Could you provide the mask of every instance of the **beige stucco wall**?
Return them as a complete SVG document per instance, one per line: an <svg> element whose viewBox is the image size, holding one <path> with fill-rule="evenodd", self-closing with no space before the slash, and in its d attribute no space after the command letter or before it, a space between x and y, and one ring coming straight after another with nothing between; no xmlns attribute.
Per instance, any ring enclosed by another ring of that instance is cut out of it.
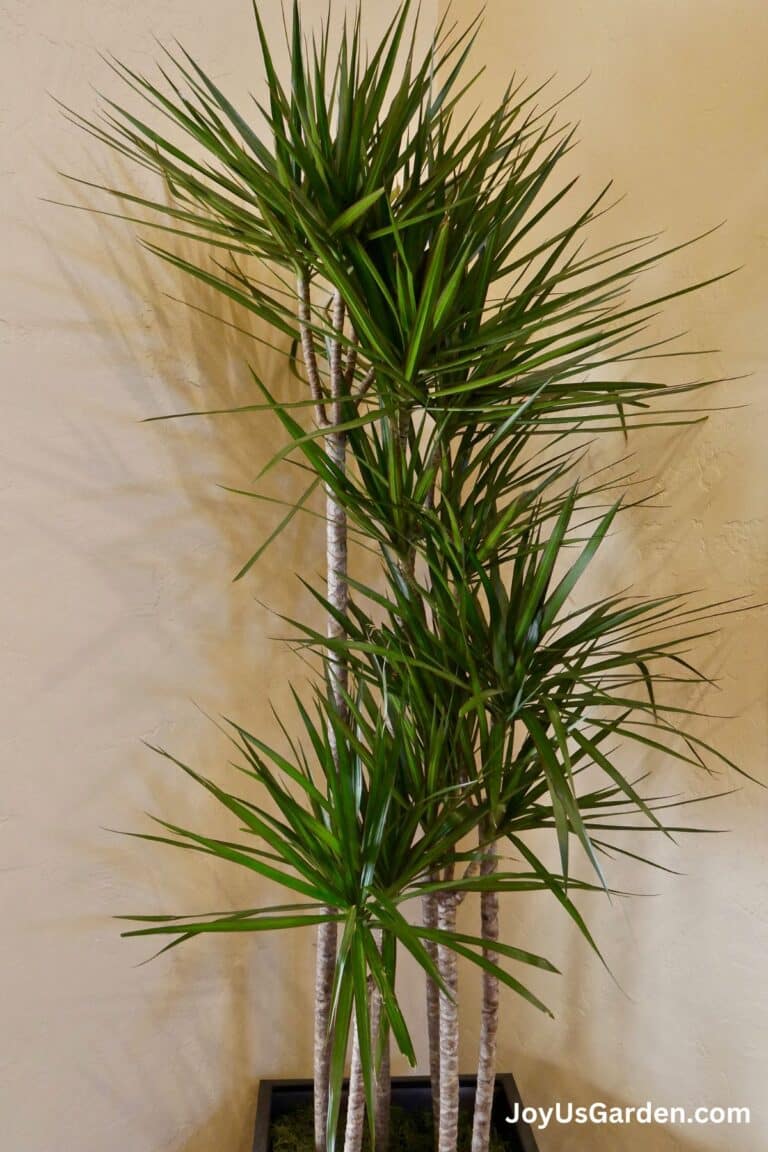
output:
<svg viewBox="0 0 768 1152"><path fill-rule="evenodd" d="M252 480L268 448L259 419L142 426L141 417L180 408L247 402L246 358L271 372L269 357L246 340L163 298L164 290L209 304L146 257L121 225L52 207L37 198L68 196L55 169L112 178L115 164L62 120L47 92L82 110L94 102L90 84L115 91L97 48L147 68L156 51L151 36L178 37L235 93L254 86L253 32L247 0L105 3L101 0L1 0L2 69L0 356L4 403L0 428L0 744L4 774L0 804L0 1148L9 1152L207 1152L246 1149L257 1077L306 1074L310 1061L310 939L201 941L143 968L147 946L118 940L116 912L221 908L250 902L254 893L239 872L115 838L104 827L138 828L145 810L211 827L211 807L139 743L160 742L214 770L227 751L199 707L272 733L266 697L287 706L284 676L292 665L270 637L281 628L258 601L292 613L310 608L290 575L321 542L310 521L264 559L259 577L232 587L227 580L275 518L256 505L240 504L214 487ZM477 52L489 67L481 89L489 102L514 67L539 80L557 69L556 92L592 75L568 107L583 123L577 165L587 193L612 174L631 195L605 227L620 234L666 227L674 238L729 217L724 230L653 279L657 291L733 263L747 265L737 278L674 311L674 326L690 328L697 347L717 347L716 372L755 376L717 399L751 405L717 416L709 426L637 445L639 471L659 473L669 491L668 508L638 517L613 542L598 585L708 586L714 595L763 594L766 581L765 338L766 241L763 223L766 17L761 3L491 2ZM766 1066L766 798L750 788L725 802L712 822L734 829L730 835L657 848L683 879L618 869L621 884L658 893L654 898L591 912L620 991L545 900L506 911L508 937L548 952L566 973L540 985L558 1015L554 1024L507 1000L500 1049L533 1104L562 1100L752 1105L756 1115L749 1131L695 1129L682 1138L643 1132L544 1133L543 1152L570 1148L763 1152L768 1116L761 1108ZM766 724L765 615L729 619L723 639L706 650L707 669L724 677L716 707L739 718L711 729L754 770L765 774ZM393 4L363 0L373 38ZM464 1036L464 1067L471 1067L474 1049L471 1012ZM279 34L278 4L262 4L268 25ZM457 16L475 7L453 0Z"/></svg>
<svg viewBox="0 0 768 1152"><path fill-rule="evenodd" d="M715 599L747 593L764 600L768 578L768 475L766 468L768 357L768 260L765 128L768 118L768 10L762 0L733 4L725 0L515 0L488 0L476 58L487 69L478 87L488 109L513 71L539 83L554 73L553 99L587 78L563 111L580 124L578 148L563 167L566 175L579 173L582 202L613 176L615 194L628 196L595 230L599 240L666 230L663 240L672 243L726 220L721 231L652 274L649 289L661 294L730 267L744 265L736 277L673 306L659 332L689 331L688 347L722 350L684 369L691 376L753 374L748 381L716 389L714 404L748 405L714 415L706 426L629 443L638 473L656 477L667 491L658 508L626 521L591 578L597 591L634 582L639 591L703 588ZM686 817L730 830L727 836L683 839L678 849L645 838L638 850L654 847L660 860L686 874L679 878L624 865L611 871L620 886L657 895L611 907L598 898L586 904L616 984L546 901L506 908L507 939L542 948L566 973L538 984L557 1015L553 1023L506 997L500 1062L515 1069L528 1102L543 1105L562 1100L695 1105L745 1104L754 1110L750 1129L556 1129L541 1134L542 1152L736 1152L762 1152L768 1145L765 1081L768 1070L768 883L768 806L766 794L746 785L737 795ZM766 670L766 613L724 619L722 637L703 648L705 668L722 682L705 706L737 718L702 728L765 780L768 739L768 674ZM703 794L711 783L674 770L668 792L685 786ZM477 13L474 0L454 0L451 11L462 20ZM621 442L603 446L601 460L623 453ZM714 787L738 786L738 779L726 772ZM468 1031L463 1052L468 1067L474 1046Z"/></svg>
<svg viewBox="0 0 768 1152"><path fill-rule="evenodd" d="M215 484L250 485L280 434L260 421L142 425L142 417L190 407L218 407L250 399L246 360L273 371L261 348L163 297L194 291L141 252L129 227L41 203L40 197L89 199L57 178L56 169L114 182L120 166L62 118L48 93L84 112L95 102L92 84L113 95L119 88L97 51L113 52L135 68L149 68L157 51L152 37L181 40L228 89L243 98L260 84L250 0L132 0L1 0L0 199L2 206L0 346L3 410L0 422L0 909L0 1147L5 1152L246 1152L258 1076L306 1074L311 1067L312 936L213 941L139 968L148 945L120 940L113 913L249 907L255 891L238 871L120 839L103 829L147 827L144 810L214 828L211 806L141 744L142 739L165 745L218 772L229 749L198 709L235 716L256 730L275 735L267 700L288 708L284 677L291 662L270 636L285 630L257 601L292 614L312 611L293 574L304 562L319 572L323 533L311 520L264 561L257 578L232 586L229 579L276 521L274 510L228 497ZM366 6L366 24L374 43L395 7L389 0ZM272 35L283 41L279 2L266 0L259 6ZM423 30L430 34L435 10L427 3ZM319 14L327 6L306 0L305 14Z"/></svg>

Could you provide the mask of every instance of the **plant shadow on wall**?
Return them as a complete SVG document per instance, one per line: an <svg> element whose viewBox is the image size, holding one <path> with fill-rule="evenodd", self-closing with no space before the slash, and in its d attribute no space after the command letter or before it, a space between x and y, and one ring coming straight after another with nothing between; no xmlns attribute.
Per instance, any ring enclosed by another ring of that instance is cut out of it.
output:
<svg viewBox="0 0 768 1152"><path fill-rule="evenodd" d="M321 671L315 700L293 712L306 743L283 757L254 733L233 726L232 735L255 794L246 800L163 752L238 821L237 842L170 822L140 837L228 860L285 886L290 903L201 916L143 916L128 935L171 936L169 949L198 935L319 927L314 1063L316 1152L335 1147L347 1048L353 1062L344 1149L360 1152L364 1115L380 1149L387 1148L390 1041L413 1064L416 1053L395 984L397 958L407 952L425 972L432 1099L440 1152L456 1152L459 1099L457 957L481 969L480 1049L472 1135L473 1152L488 1149L496 1058L499 987L504 984L537 1009L540 974L556 971L548 960L498 937L498 894L549 893L595 948L572 895L607 890L599 858L626 851L613 837L638 820L662 834L663 797L639 791L615 746L622 741L700 771L709 762L737 767L688 728L690 709L671 705L667 692L703 679L681 653L713 608L662 594L651 600L615 590L591 603L581 600L582 577L631 498L621 476L590 472L565 434L587 427L597 434L652 424L657 400L687 392L616 375L615 364L648 349L643 321L665 296L632 304L625 292L637 272L657 265L642 239L584 254L581 235L603 208L599 195L564 228L536 243L530 231L571 189L547 183L573 142L528 95L511 88L489 119L455 134L451 118L473 29L452 40L439 32L432 54L396 72L409 7L406 3L367 64L357 23L343 34L341 52L329 55L327 33L307 46L294 5L289 87L281 85L259 26L270 97L265 144L198 65L178 53L165 89L119 66L120 77L209 155L205 165L114 104L104 126L74 118L101 140L163 177L174 201L141 204L233 260L212 272L205 255L187 260L161 244L155 253L289 336L301 354L316 427L310 433L296 420L294 405L255 376L264 403L316 487L326 487L327 581L310 593L328 616L325 628L301 616L290 623ZM375 584L346 545L353 530L381 555ZM457 930L457 907L469 892L479 895L480 930ZM277 264L286 274L277 287L238 258ZM592 867L587 880L574 876L573 849ZM555 863L533 846L532 832L553 845ZM402 910L420 900L424 921L412 923Z"/></svg>
<svg viewBox="0 0 768 1152"><path fill-rule="evenodd" d="M276 612L310 616L317 611L293 574L302 568L303 555L316 553L324 528L310 504L259 567L235 584L233 578L285 513L281 502L295 503L305 488L301 472L286 466L258 484L265 501L249 500L217 486L249 489L273 452L275 432L264 412L139 424L134 435L154 442L165 464L160 475L142 478L127 453L111 463L113 508L125 510L125 527L118 546L127 570L153 570L160 611L151 605L160 647L179 647L176 616L194 617L194 634L183 645L189 653L190 681L168 680L164 664L133 669L156 704L158 723L144 738L185 748L199 766L215 766L219 779L237 783L226 767L228 744L215 727L224 713L245 717L279 738L269 702L286 711L286 676L280 675L282 643L271 638L285 632ZM205 1099L217 1101L216 1112L182 1147L207 1152L217 1139L232 1149L249 1147L248 1127L252 1127L254 1046L262 1063L266 1055L259 1037L269 1035L269 1066L299 1075L311 1061L306 1029L287 1034L278 1024L289 1017L312 1018L309 996L310 948L296 948L296 937L232 936L222 949L194 948L187 957L169 956L146 1004L144 1030L136 1021L129 1075L98 1066L89 1072L118 1115L132 1113L134 1094L140 1093L156 1115L172 1114L176 1130L191 1129ZM87 287L90 278L71 274L71 260L60 260L60 273L102 344L105 356L139 421L202 409L225 410L255 401L248 365L287 403L297 400L302 386L285 370L285 350L272 350L274 334L257 319L250 319L248 335L238 329L244 319L230 302L192 279L159 276L127 225L121 236L97 214L77 237L76 265L110 275L126 289L118 301ZM190 857L179 870L161 846L142 862L131 843L113 836L97 836L92 847L101 865L120 878L126 899L205 907L249 904L266 896L269 885L257 876ZM232 832L226 815L190 788L180 797L176 772L137 742L135 755L127 755L135 780L142 780L140 807L193 825L204 822L213 836ZM175 1057L177 1090L172 1100L139 1069L148 1067L143 1049L159 1031L173 1027L180 1014L194 1015L201 1025ZM196 668L202 667L203 693L190 700ZM182 238L174 238L173 251L181 260L192 254ZM118 162L112 165L128 190L137 190ZM71 461L58 461L56 472L71 471ZM97 210L85 193L77 205ZM217 1051L217 1070L209 1068L210 1050ZM135 949L136 960L146 959L146 949ZM104 450L85 441L84 451Z"/></svg>

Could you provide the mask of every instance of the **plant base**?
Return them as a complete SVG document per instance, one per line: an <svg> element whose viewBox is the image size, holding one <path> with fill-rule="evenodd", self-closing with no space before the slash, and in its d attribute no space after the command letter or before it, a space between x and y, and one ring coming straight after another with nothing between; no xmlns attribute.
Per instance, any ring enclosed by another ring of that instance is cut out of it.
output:
<svg viewBox="0 0 768 1152"><path fill-rule="evenodd" d="M308 1111L311 1117L313 1089L312 1080L261 1080L258 1093L253 1152L273 1152L272 1128L274 1123L283 1121L286 1117ZM492 1120L492 1134L493 1146L506 1152L539 1152L531 1127L523 1122L513 1125L506 1120L515 1104L520 1104L520 1097L513 1077L510 1073L497 1075ZM429 1114L431 1110L430 1083L428 1077L393 1077L392 1082L392 1105L403 1112ZM461 1108L471 1111L474 1099L475 1076L461 1076L460 1081ZM312 1151L311 1120L308 1124L308 1152ZM297 1138L295 1152L305 1152Z"/></svg>

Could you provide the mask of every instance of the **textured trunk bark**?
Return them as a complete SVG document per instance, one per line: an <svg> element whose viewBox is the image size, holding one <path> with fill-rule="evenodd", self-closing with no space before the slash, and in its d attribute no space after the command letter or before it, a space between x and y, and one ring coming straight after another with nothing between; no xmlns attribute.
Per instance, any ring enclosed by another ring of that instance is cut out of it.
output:
<svg viewBox="0 0 768 1152"><path fill-rule="evenodd" d="M390 1045L390 1038L387 1023L383 1018L382 1000L378 989L374 987L372 996L371 1009L372 1034L377 1044L379 1033L382 1027L386 1028L386 1034L381 1061L376 1077L375 1100L375 1152L387 1152L389 1143L391 1096Z"/></svg>
<svg viewBox="0 0 768 1152"><path fill-rule="evenodd" d="M344 304L337 294L333 301L332 324L338 338L332 340L329 358L331 416L328 420L312 329L311 302L309 280L301 275L297 281L298 312L301 344L317 427L327 429L326 450L330 459L343 471L346 460L346 440L344 434L332 431L332 425L341 422L341 407L344 388L341 345L344 321ZM314 1034L314 1120L315 1152L326 1152L329 1095L330 1033L330 1008L337 947L337 927L335 922L318 926L317 938ZM345 511L336 501L331 490L326 488L327 599L339 612L346 612L348 599L347 572L347 526ZM332 698L339 712L344 710L343 692L347 689L348 677L345 661L338 653L329 653L329 675ZM343 635L343 626L329 615L327 630L329 639Z"/></svg>
<svg viewBox="0 0 768 1152"><path fill-rule="evenodd" d="M344 1144L344 1152L361 1152L363 1136L365 1109L365 1096L357 1026L355 1022L353 1029L352 1051L347 1104L347 1111Z"/></svg>
<svg viewBox="0 0 768 1152"><path fill-rule="evenodd" d="M328 489L326 493L327 595L328 602L341 613L346 613L348 602L347 567L347 521L345 509L338 503ZM343 715L346 710L343 694L348 688L348 670L345 661L339 653L329 652L329 676L332 695L338 711ZM329 432L326 438L326 449L329 459L343 472L346 461L346 439L343 433ZM343 624L329 614L327 628L328 639L338 639L344 636Z"/></svg>
<svg viewBox="0 0 768 1152"><path fill-rule="evenodd" d="M426 979L426 1007L434 1144L437 1149L440 1111L440 1002L438 986L429 975ZM441 455L441 445L437 440L431 451L427 467L434 467L435 473L424 502L425 511L430 511L434 506ZM436 929L438 922L437 897L435 893L428 893L422 899L422 913L424 926ZM425 941L425 946L433 963L438 966L438 946L432 941ZM433 884L439 880L439 872L429 872L428 881Z"/></svg>
<svg viewBox="0 0 768 1152"><path fill-rule="evenodd" d="M330 1035L329 1031L331 998L337 943L337 926L334 922L319 925L317 932L314 1026L313 1076L314 1080L314 1124L316 1152L327 1152L327 1126L329 1099Z"/></svg>
<svg viewBox="0 0 768 1152"><path fill-rule="evenodd" d="M498 979L488 972L483 972L482 989L481 1026L471 1152L488 1152L496 1070L496 1057L499 1003L499 992ZM488 960L496 964L498 956L492 948L499 935L499 917L498 892L484 890L481 894L481 931L484 942L483 955ZM480 876L492 876L497 866L496 844L491 842L487 847L480 866Z"/></svg>
<svg viewBox="0 0 768 1152"><path fill-rule="evenodd" d="M344 1152L360 1152L363 1138L365 1110L365 1091L357 1028L355 1024L353 1035L353 1041L344 1147ZM389 1035L387 1034L381 1062L375 1081L375 1108L374 1123L376 1152L386 1152L389 1141L391 1094L390 1052ZM383 1024L381 995L371 980L369 997L371 1034L374 1052L377 1048L379 1031ZM381 948L380 932L376 931L377 943Z"/></svg>
<svg viewBox="0 0 768 1152"><path fill-rule="evenodd" d="M329 487L326 491L327 551L327 598L331 605L342 615L346 614L348 603L347 569L348 565L346 511L335 499ZM340 338L331 341L329 356L331 402L331 423L336 426L344 421L343 402L344 381ZM348 671L345 660L340 654L329 652L331 689L337 709L343 714L346 708L343 696L348 686ZM330 430L326 438L326 451L331 462L344 474L346 467L346 434ZM334 332L341 336L344 323L344 305L338 293L334 296L331 319ZM344 626L329 615L327 633L330 639L338 639L344 636Z"/></svg>
<svg viewBox="0 0 768 1152"><path fill-rule="evenodd" d="M458 987L457 957L445 944L438 944L438 967L442 981L449 995L440 990L439 997L440 1039L440 1097L438 1135L438 1152L457 1152L459 1101L459 1080L458 1057L459 1026L457 997ZM445 931L453 931L456 923L456 899L453 893L445 892L438 895L438 928Z"/></svg>
<svg viewBox="0 0 768 1152"><path fill-rule="evenodd" d="M440 1111L440 1011L438 986L432 977L426 976L426 1008L433 1121L434 1126L435 1144L437 1144L438 1126ZM437 898L434 893L429 893L422 897L423 918L424 926L433 929L438 927ZM433 941L425 941L425 946L434 964L438 966L438 947ZM437 877L431 874L429 878L430 882L436 881Z"/></svg>
<svg viewBox="0 0 768 1152"><path fill-rule="evenodd" d="M379 1067L376 1072L374 1132L376 1152L387 1152L389 1144L391 1097L390 1040L389 1026L383 1006L382 996L375 982L371 978L371 1031L375 1053L379 1050L381 1029L385 1029L385 1034ZM375 929L374 935L379 952L383 947L383 935L381 929Z"/></svg>

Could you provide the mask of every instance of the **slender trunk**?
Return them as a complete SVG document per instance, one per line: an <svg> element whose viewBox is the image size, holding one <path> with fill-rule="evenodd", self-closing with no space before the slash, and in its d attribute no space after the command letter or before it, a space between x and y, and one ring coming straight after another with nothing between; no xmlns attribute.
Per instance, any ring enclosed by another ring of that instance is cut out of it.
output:
<svg viewBox="0 0 768 1152"><path fill-rule="evenodd" d="M435 1143L437 1143L438 1124L440 1112L440 1013L438 984L428 975L426 981L426 1007L432 1108ZM435 892L425 894L422 899L423 922L426 928L434 929L438 927L437 898ZM436 967L438 963L438 947L434 941L425 941L425 946ZM436 881L438 876L431 872L428 878L431 884Z"/></svg>
<svg viewBox="0 0 768 1152"><path fill-rule="evenodd" d="M299 275L297 282L298 314L300 338L309 387L314 405L315 422L318 428L328 427L329 422L326 414L323 390L315 349L312 328L310 287L309 280L305 275Z"/></svg>
<svg viewBox="0 0 768 1152"><path fill-rule="evenodd" d="M380 1054L380 1060L376 1070L374 1131L376 1152L386 1152L389 1146L391 1097L390 1038L389 1023L384 1009L382 995L376 983L372 980L371 1007L371 1029L375 1053ZM383 931L376 928L374 935L379 952L383 952Z"/></svg>
<svg viewBox="0 0 768 1152"><path fill-rule="evenodd" d="M327 1126L329 1102L330 1042L330 1018L331 998L337 946L337 928L336 921L318 925L317 939L314 1020L314 1044L313 1065L314 1087L314 1127L316 1152L327 1152Z"/></svg>
<svg viewBox="0 0 768 1152"><path fill-rule="evenodd" d="M441 990L439 996L440 1040L440 1095L438 1137L438 1152L457 1152L459 1101L459 1078L458 1055L459 1027L457 994L458 988L457 956L442 942L438 947L438 969L447 993ZM447 932L455 930L457 901L453 892L441 892L438 896L438 928Z"/></svg>
<svg viewBox="0 0 768 1152"><path fill-rule="evenodd" d="M364 1083L357 1025L355 1021L353 1025L352 1052L347 1100L347 1111L344 1144L344 1152L361 1152L364 1127L365 1101Z"/></svg>
<svg viewBox="0 0 768 1152"><path fill-rule="evenodd" d="M428 975L426 981L426 1008L433 1129L433 1141L436 1149L438 1142L438 1128L440 1113L440 1001L438 984ZM434 466L435 472L424 501L424 509L429 512L434 506L441 455L440 440L436 440L427 463L428 468ZM438 927L438 910L436 893L432 892L422 896L422 914L424 926L433 929ZM425 946L431 959L437 968L438 962L438 947L434 941L425 941ZM428 883L435 883L439 878L438 871L433 871L428 874Z"/></svg>
<svg viewBox="0 0 768 1152"><path fill-rule="evenodd" d="M348 601L347 568L347 520L345 510L334 498L329 488L326 492L327 591L327 600L339 613L346 614ZM348 686L348 669L343 655L329 650L329 677L332 696L338 710L343 715L346 710L344 695ZM326 436L327 454L332 463L340 470L344 471L346 460L346 438L344 433L331 432ZM344 637L344 628L340 621L329 615L327 625L327 635L332 641Z"/></svg>
<svg viewBox="0 0 768 1152"><path fill-rule="evenodd" d="M330 371L331 420L326 414L325 399L316 355L312 324L309 279L301 274L297 283L298 311L301 343L310 391L314 404L315 422L318 428L330 429L326 436L326 450L331 460L343 471L346 458L345 434L332 431L332 425L339 423L344 382L341 361L341 337L344 320L344 306L339 296L335 296L332 321L337 337L331 342ZM337 944L337 925L333 922L319 925L317 935L314 1034L314 1126L315 1152L326 1152L331 1038L330 1033L330 1012ZM331 490L326 488L326 507L327 599L340 613L346 612L348 599L347 574L347 528L345 512L336 501ZM339 653L329 653L329 677L333 701L341 712L344 708L343 692L347 689L348 676L345 662ZM343 635L343 626L330 616L326 630L330 639Z"/></svg>
<svg viewBox="0 0 768 1152"><path fill-rule="evenodd" d="M487 1152L489 1142L496 1069L496 1057L499 1003L499 991L498 978L484 970L482 978L482 993L481 1026L471 1152ZM481 891L481 931L484 942L483 953L488 962L497 963L497 956L492 947L499 937L499 917L498 894L495 890ZM497 866L496 844L492 841L486 847L480 866L480 876L492 876Z"/></svg>
<svg viewBox="0 0 768 1152"><path fill-rule="evenodd" d="M375 1095L375 1152L387 1152L389 1143L391 1096L390 1043L389 1029L383 1012L382 999L378 988L374 985L371 1003L371 1018L372 1034L377 1051L379 1043L379 1035L382 1028L385 1032L380 1064L376 1074Z"/></svg>
<svg viewBox="0 0 768 1152"><path fill-rule="evenodd" d="M398 505L402 499L407 465L409 435L411 427L411 415L410 408L399 408L396 418L391 423L391 434L394 438L396 465L396 487L391 489L391 499ZM405 539L400 547L397 561L399 570L405 581L411 588L414 584L416 553L416 545L413 533L407 524L403 525Z"/></svg>
<svg viewBox="0 0 768 1152"><path fill-rule="evenodd" d="M344 1147L344 1152L360 1152L363 1137L365 1108L365 1092L358 1033L356 1023L354 1027ZM376 1152L386 1152L389 1141L389 1130L391 1093L390 1056L389 1035L387 1031L380 1065L375 1076L375 1108L374 1123ZM371 979L369 985L370 1022L373 1051L377 1051L380 1029L386 1026L383 1016L381 993ZM375 934L379 948L381 947L381 933L378 929Z"/></svg>
<svg viewBox="0 0 768 1152"><path fill-rule="evenodd" d="M347 564L347 518L345 508L335 500L331 487L326 487L327 599L340 615L346 615L348 602ZM343 404L344 382L340 340L344 322L344 306L340 295L336 292L332 307L332 325L337 337L331 341L329 358L331 403L331 424L337 425L343 422ZM348 686L348 668L344 658L340 653L329 652L331 690L337 708L342 715L345 711L344 695ZM326 437L326 452L331 461L342 474L346 467L346 433L331 430ZM343 624L329 615L327 629L328 639L341 639L344 634Z"/></svg>
<svg viewBox="0 0 768 1152"><path fill-rule="evenodd" d="M365 1093L358 1033L355 1023L353 1031L353 1039L344 1144L344 1152L360 1152L364 1133ZM390 1049L389 1035L386 1036L381 1063L376 1075L375 1086L375 1142L376 1152L386 1152L389 1142L391 1095ZM371 1031L375 1046L379 1029L382 1025L381 998L378 990L374 988L371 998Z"/></svg>
<svg viewBox="0 0 768 1152"><path fill-rule="evenodd" d="M398 450L402 461L404 461L407 453L409 435L411 423L411 412L409 408L404 407L399 410L397 420L397 426Z"/></svg>

